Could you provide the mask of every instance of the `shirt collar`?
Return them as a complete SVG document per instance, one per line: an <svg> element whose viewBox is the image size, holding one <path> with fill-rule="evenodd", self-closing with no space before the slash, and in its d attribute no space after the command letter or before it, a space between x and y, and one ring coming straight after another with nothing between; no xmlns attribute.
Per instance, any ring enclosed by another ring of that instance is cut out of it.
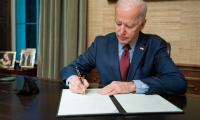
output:
<svg viewBox="0 0 200 120"><path fill-rule="evenodd" d="M134 49L137 41L138 39L138 37L130 43L129 44L131 48L130 50ZM119 50L123 50L123 48L124 44L123 44L119 42L118 41L118 46Z"/></svg>

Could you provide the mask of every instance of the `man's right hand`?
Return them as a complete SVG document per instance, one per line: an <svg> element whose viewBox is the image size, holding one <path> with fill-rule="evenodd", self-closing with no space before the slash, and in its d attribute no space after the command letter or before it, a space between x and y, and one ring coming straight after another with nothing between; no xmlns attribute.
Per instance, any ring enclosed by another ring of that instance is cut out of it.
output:
<svg viewBox="0 0 200 120"><path fill-rule="evenodd" d="M73 93L84 94L85 94L86 90L89 86L89 84L87 80L83 78L82 79L82 83L79 77L75 75L73 76L69 79L69 88Z"/></svg>

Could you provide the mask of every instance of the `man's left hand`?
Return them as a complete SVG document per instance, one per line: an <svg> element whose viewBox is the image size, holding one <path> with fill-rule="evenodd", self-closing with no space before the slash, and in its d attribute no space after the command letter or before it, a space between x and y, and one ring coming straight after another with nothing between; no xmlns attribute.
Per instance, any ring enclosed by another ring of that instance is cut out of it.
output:
<svg viewBox="0 0 200 120"><path fill-rule="evenodd" d="M113 81L112 83L106 86L99 91L99 94L106 95L112 95L124 93L128 93L135 92L136 88L136 87L133 81L129 82L123 82L117 81Z"/></svg>

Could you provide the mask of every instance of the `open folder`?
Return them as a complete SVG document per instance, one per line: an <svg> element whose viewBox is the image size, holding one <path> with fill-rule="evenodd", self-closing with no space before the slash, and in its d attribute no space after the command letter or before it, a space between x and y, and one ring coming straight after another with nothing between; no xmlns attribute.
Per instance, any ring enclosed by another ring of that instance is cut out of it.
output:
<svg viewBox="0 0 200 120"><path fill-rule="evenodd" d="M133 114L156 113L182 113L183 111L165 99L158 95L133 94L122 94L111 96L97 94L99 89L88 89L86 95L76 94L67 89L63 89L61 97L58 111L57 116L73 116L104 115L111 115L118 114L116 115L124 114L122 115Z"/></svg>

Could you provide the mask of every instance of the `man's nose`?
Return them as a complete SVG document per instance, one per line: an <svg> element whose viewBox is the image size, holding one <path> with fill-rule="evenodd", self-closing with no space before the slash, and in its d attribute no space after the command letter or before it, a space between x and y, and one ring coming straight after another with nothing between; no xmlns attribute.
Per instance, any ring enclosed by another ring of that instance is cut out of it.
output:
<svg viewBox="0 0 200 120"><path fill-rule="evenodd" d="M125 33L126 31L124 26L123 24L120 28L119 33L120 31L120 35L126 34Z"/></svg>

